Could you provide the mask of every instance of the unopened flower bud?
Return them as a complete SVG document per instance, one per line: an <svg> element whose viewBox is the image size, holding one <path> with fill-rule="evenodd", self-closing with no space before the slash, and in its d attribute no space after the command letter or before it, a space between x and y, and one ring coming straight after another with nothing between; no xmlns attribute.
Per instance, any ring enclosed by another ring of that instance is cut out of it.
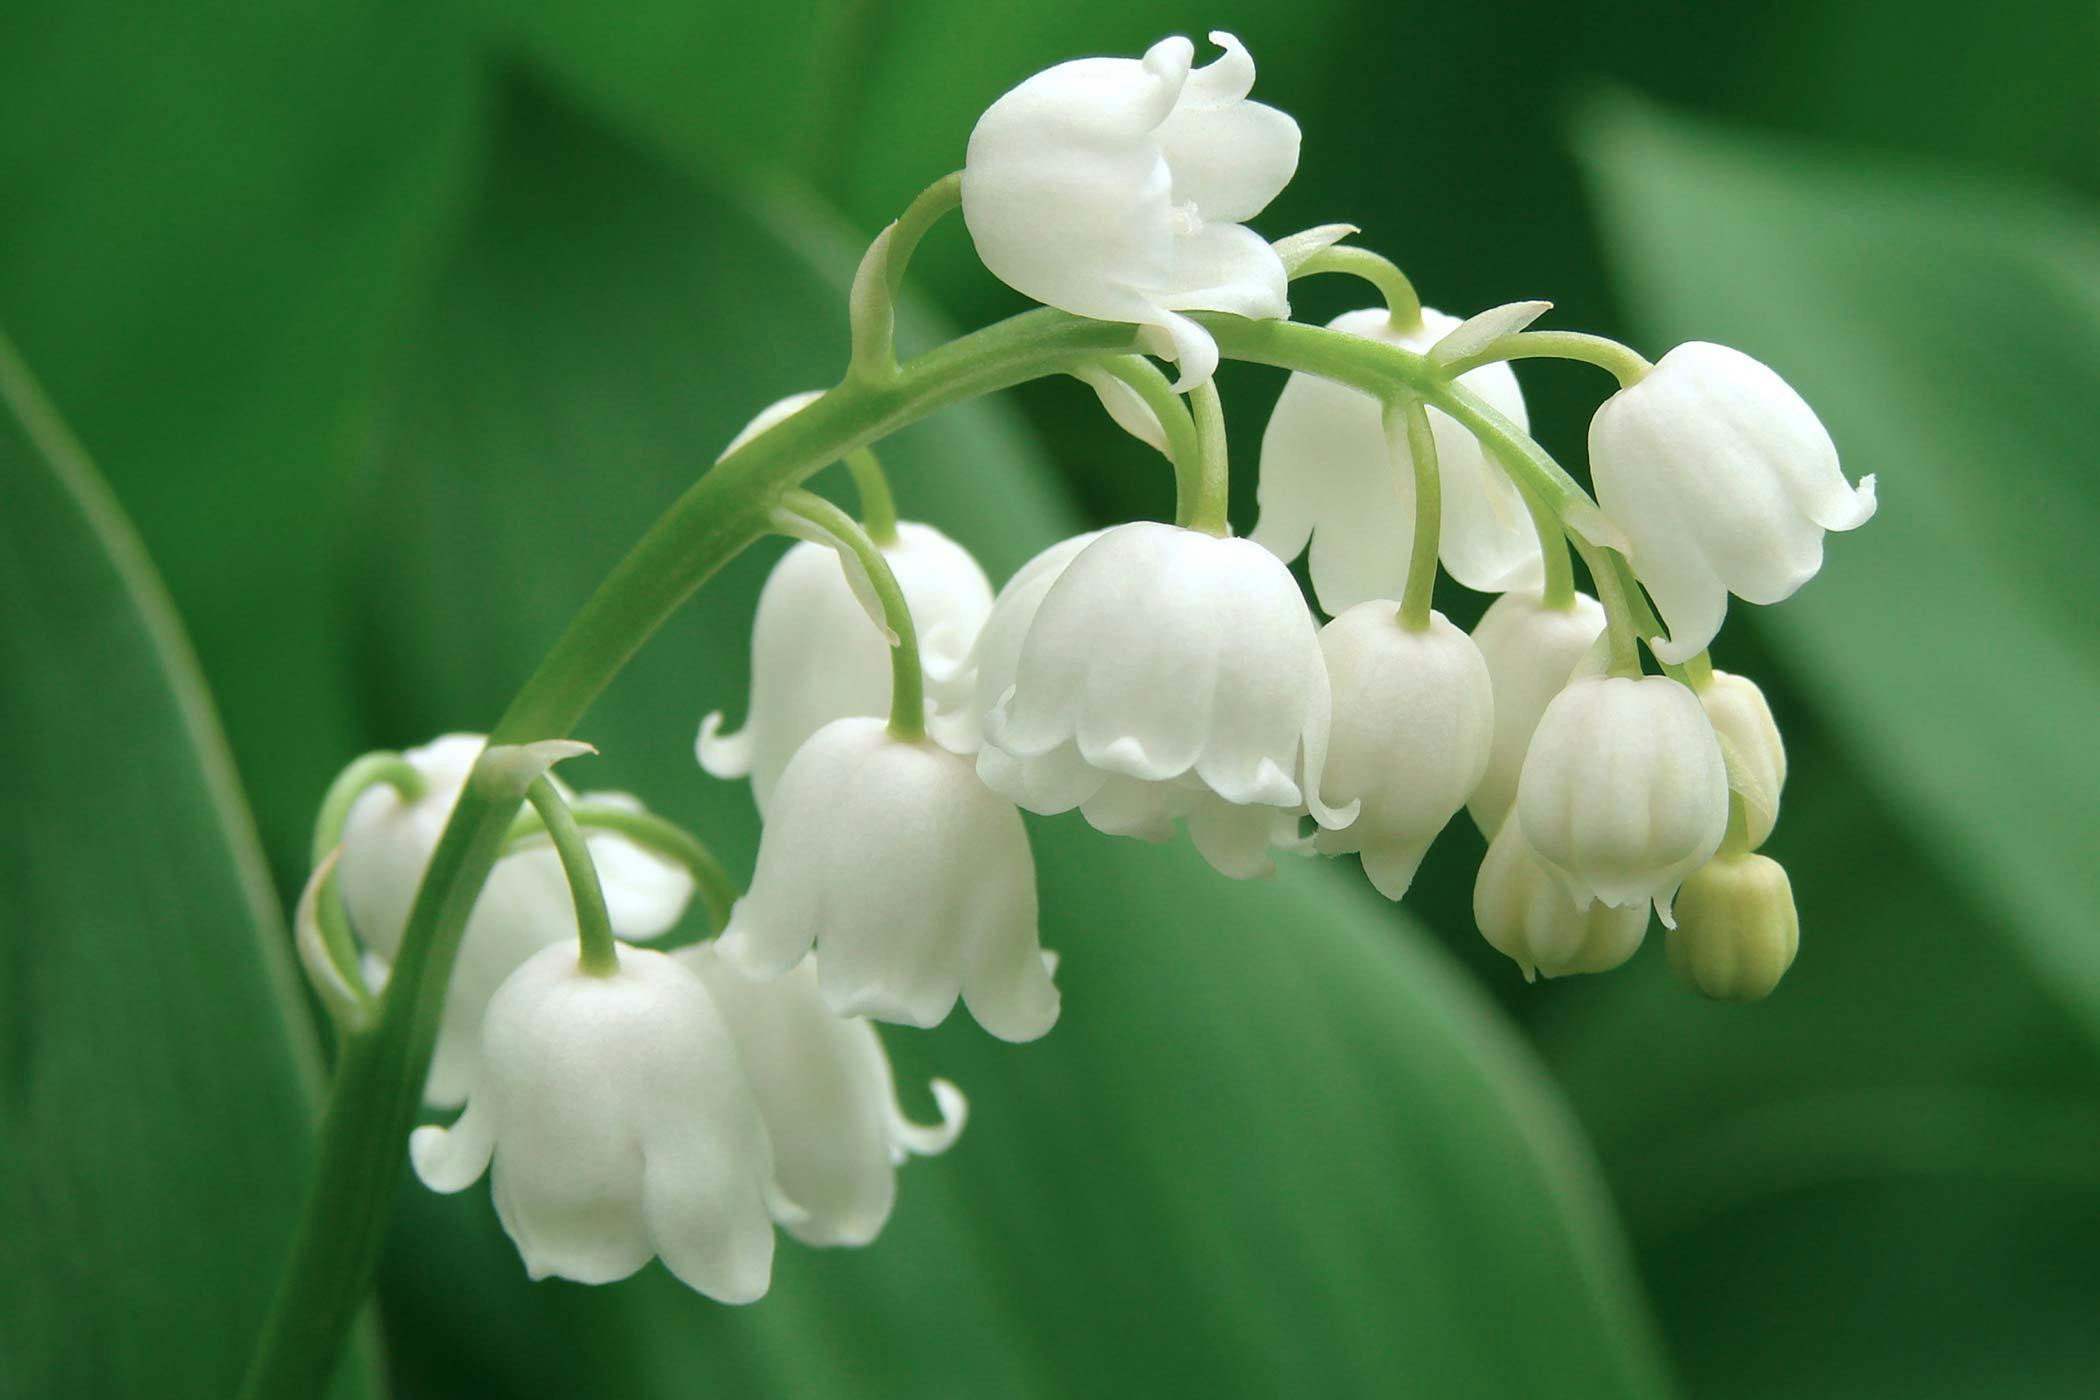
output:
<svg viewBox="0 0 2100 1400"><path fill-rule="evenodd" d="M1314 844L1324 854L1360 851L1365 872L1382 895L1397 900L1405 894L1427 849L1475 788L1488 763L1494 703L1488 670L1472 640L1440 614L1432 613L1428 629L1415 633L1400 624L1395 602L1373 599L1344 612L1321 631L1320 640L1333 689L1333 722L1322 793L1331 805L1361 804L1357 818L1343 829L1318 831Z"/></svg>
<svg viewBox="0 0 2100 1400"><path fill-rule="evenodd" d="M1728 593L1763 605L1785 600L1820 569L1825 531L1854 529L1872 516L1877 503L1871 474L1855 488L1843 477L1834 443L1809 405L1772 370L1738 350L1694 341L1674 348L1640 381L1616 392L1595 414L1588 437L1598 502L1630 542L1630 560L1671 632L1655 653L1666 662L1682 663L1706 647L1721 627Z"/></svg>
<svg viewBox="0 0 2100 1400"><path fill-rule="evenodd" d="M1179 312L1207 309L1263 319L1288 315L1286 270L1271 245L1243 225L1276 197L1297 168L1300 133L1290 116L1246 99L1256 75L1252 58L1232 34L1212 32L1224 55L1193 72L1194 46L1186 37L1164 38L1139 59L1089 58L1059 64L1028 79L996 101L979 120L969 140L961 192L963 214L981 260L996 277L1030 297L1077 315L1156 328L1156 351L1179 362L1181 391L1209 381L1219 354L1210 334Z"/></svg>
<svg viewBox="0 0 2100 1400"><path fill-rule="evenodd" d="M1471 634L1484 659L1493 689L1494 735L1487 770L1467 806L1482 835L1493 837L1515 801L1520 772L1533 734L1548 704L1566 685L1605 627L1605 614L1596 599L1577 592L1568 608L1547 608L1537 588L1506 593L1489 607Z"/></svg>
<svg viewBox="0 0 2100 1400"><path fill-rule="evenodd" d="M1559 873L1580 908L1595 900L1613 906L1654 903L1666 926L1672 923L1671 901L1680 883L1714 854L1727 828L1728 794L1725 764L1711 725L1690 689L1667 677L1577 677L1550 702L1533 737L1520 775L1516 814L1529 843L1543 861Z"/></svg>
<svg viewBox="0 0 2100 1400"><path fill-rule="evenodd" d="M1721 855L1686 880L1676 900L1677 926L1669 933L1666 944L1670 964L1682 979L1710 998L1747 1001L1761 999L1772 992L1796 956L1799 938L1798 916L1788 875L1776 861L1757 853Z"/></svg>
<svg viewBox="0 0 2100 1400"><path fill-rule="evenodd" d="M1489 944L1516 962L1527 979L1609 971L1628 960L1643 941L1650 911L1644 902L1615 907L1595 901L1586 909L1578 907L1560 878L1543 864L1525 841L1519 822L1505 821L1490 843L1476 880L1473 909L1477 925Z"/></svg>
<svg viewBox="0 0 2100 1400"><path fill-rule="evenodd" d="M1787 772L1787 759L1782 739L1762 690L1747 677L1715 670L1709 683L1699 691L1700 701L1714 727L1728 762L1731 787L1744 798L1749 849L1756 850L1766 842L1776 821Z"/></svg>

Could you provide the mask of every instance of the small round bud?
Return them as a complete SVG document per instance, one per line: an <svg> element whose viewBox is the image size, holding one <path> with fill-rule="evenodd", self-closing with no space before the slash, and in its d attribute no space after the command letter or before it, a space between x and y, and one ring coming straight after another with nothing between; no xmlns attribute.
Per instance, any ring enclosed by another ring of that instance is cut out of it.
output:
<svg viewBox="0 0 2100 1400"><path fill-rule="evenodd" d="M1560 879L1542 863L1524 839L1519 822L1504 822L1492 840L1475 882L1474 909L1476 923L1489 944L1516 962L1528 982L1540 974L1549 977L1609 971L1628 960L1638 948L1647 930L1649 909L1645 902L1616 907L1593 901L1586 910L1578 907Z"/></svg>
<svg viewBox="0 0 2100 1400"><path fill-rule="evenodd" d="M1775 824L1787 771L1787 760L1783 741L1761 689L1747 677L1716 670L1698 697L1719 738L1728 764L1730 786L1744 798L1749 849L1759 849L1767 840Z"/></svg>
<svg viewBox="0 0 2100 1400"><path fill-rule="evenodd" d="M1788 876L1778 862L1756 853L1719 856L1698 871L1681 886L1676 906L1677 926L1667 937L1669 963L1681 978L1704 994L1717 999L1755 1001L1770 994L1790 966L1798 950L1798 917Z"/></svg>

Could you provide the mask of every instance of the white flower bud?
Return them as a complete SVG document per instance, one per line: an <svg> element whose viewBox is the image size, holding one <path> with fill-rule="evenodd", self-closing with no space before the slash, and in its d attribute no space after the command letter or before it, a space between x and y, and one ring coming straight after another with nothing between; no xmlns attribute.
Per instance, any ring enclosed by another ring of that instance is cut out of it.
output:
<svg viewBox="0 0 2100 1400"><path fill-rule="evenodd" d="M1416 488L1407 444L1388 442L1377 400L1317 376L1295 372L1288 380L1263 436L1258 493L1260 515L1250 537L1288 562L1311 546L1310 577L1321 608L1333 616L1372 598L1398 597L1409 569ZM1459 583L1482 592L1538 586L1543 578L1537 535L1517 487L1467 430L1433 407L1428 412L1437 453L1441 486L1440 559ZM1385 309L1349 312L1329 323L1332 329L1422 352L1461 322L1427 307L1416 327L1395 330ZM1476 368L1459 379L1523 429L1529 425L1524 402L1510 365L1498 362Z"/></svg>
<svg viewBox="0 0 2100 1400"><path fill-rule="evenodd" d="M1522 765L1533 734L1548 704L1567 684L1606 627L1602 605L1586 594L1577 593L1568 609L1547 608L1538 589L1507 593L1489 607L1471 634L1485 661L1493 687L1495 731L1487 772L1468 803L1471 816L1484 836L1494 837L1515 801Z"/></svg>
<svg viewBox="0 0 2100 1400"><path fill-rule="evenodd" d="M1314 844L1324 854L1359 851L1372 885L1390 899L1402 899L1430 843L1466 801L1487 768L1494 723L1494 702L1488 668L1470 637L1435 612L1426 631L1411 632L1398 623L1397 603L1374 599L1342 613L1322 630L1320 639L1333 690L1333 726L1321 792L1331 805L1361 802L1358 817L1345 828L1318 831Z"/></svg>
<svg viewBox="0 0 2100 1400"><path fill-rule="evenodd" d="M455 962L424 1096L433 1107L451 1108L465 1102L479 1071L482 1016L492 994L515 969L542 947L578 938L572 895L552 845L540 843L501 859L493 869L467 922ZM421 798L407 803L392 786L380 784L362 794L349 811L342 841L337 877L347 913L376 976L382 979L396 956L424 870L485 740L481 735L457 734L402 754L425 781ZM681 917L695 887L687 868L612 832L593 830L587 838L615 932L626 939L648 939L665 932ZM633 798L617 794L586 794L584 800L639 807ZM556 779L556 789L575 797Z"/></svg>
<svg viewBox="0 0 2100 1400"><path fill-rule="evenodd" d="M830 721L851 716L887 716L891 701L892 667L888 641L850 585L838 553L826 545L805 541L793 546L773 569L759 597L752 633L752 682L745 729L733 735L721 734L722 712L708 714L700 731L696 754L704 770L721 779L750 776L755 803L763 814L782 771L805 740ZM901 522L897 540L881 548L912 613L924 665L931 671L955 666L972 643L993 602L990 583L969 552L930 525Z"/></svg>
<svg viewBox="0 0 2100 1400"><path fill-rule="evenodd" d="M1601 406L1590 425L1589 450L1599 504L1630 542L1630 559L1671 633L1656 651L1664 661L1684 662L1707 646L1721 626L1729 592L1751 603L1770 604L1787 598L1820 569L1825 531L1855 529L1875 513L1874 476L1851 487L1840 469L1836 448L1813 410L1774 371L1736 350L1696 341L1673 348L1640 381L1617 392Z"/></svg>
<svg viewBox="0 0 2100 1400"><path fill-rule="evenodd" d="M736 1043L700 980L667 955L622 946L617 971L601 977L581 970L575 949L561 945L538 952L507 979L490 1003L482 1041L487 1069L451 1128L419 1127L409 1141L417 1175L434 1191L457 1192L491 1169L496 1211L531 1274L600 1284L625 1278L656 1256L685 1284L724 1303L753 1302L769 1287L774 1244L771 1217L797 1214L773 1186L773 1160L767 1132L740 1065Z"/></svg>
<svg viewBox="0 0 2100 1400"><path fill-rule="evenodd" d="M910 1122L897 1102L891 1067L875 1028L863 1019L837 1017L823 1004L813 957L769 982L748 979L706 943L673 955L705 981L714 1003L736 1039L740 1059L771 1138L779 1188L806 1215L781 1222L801 1242L816 1246L861 1246L873 1241L887 1221L896 1196L896 1169L910 1154L935 1155L951 1147L963 1128L967 1104L956 1086L937 1078L931 1086L943 1120L932 1128Z"/></svg>
<svg viewBox="0 0 2100 1400"><path fill-rule="evenodd" d="M1598 901L1579 908L1558 876L1544 865L1524 839L1520 822L1504 822L1492 839L1477 876L1473 906L1476 923L1489 944L1516 962L1528 981L1539 975L1550 977L1608 971L1627 961L1643 941L1649 917L1648 903L1639 902L1616 907Z"/></svg>
<svg viewBox="0 0 2100 1400"><path fill-rule="evenodd" d="M1745 1001L1762 999L1773 991L1797 955L1799 936L1798 915L1787 874L1777 862L1759 854L1745 853L1717 857L1686 881L1678 897L1678 926L1668 934L1666 947L1671 965L1681 978L1710 998Z"/></svg>
<svg viewBox="0 0 2100 1400"><path fill-rule="evenodd" d="M1748 678L1715 669L1710 682L1699 692L1700 702L1721 741L1724 755L1728 760L1731 787L1744 799L1749 849L1756 850L1766 842L1776 821L1787 772L1787 759L1782 739L1762 690Z"/></svg>
<svg viewBox="0 0 2100 1400"><path fill-rule="evenodd" d="M1714 854L1726 830L1728 807L1725 764L1711 725L1690 689L1667 677L1577 677L1550 702L1533 736L1521 771L1516 811L1526 841L1541 859L1560 875L1579 908L1596 901L1615 906L1653 902L1665 925L1673 925L1671 902L1680 883Z"/></svg>
<svg viewBox="0 0 2100 1400"><path fill-rule="evenodd" d="M715 947L749 977L772 978L787 972L816 945L822 998L834 1014L867 1016L925 1028L943 1021L960 995L980 1025L1003 1040L1026 1041L1045 1034L1058 1018L1059 998L1038 942L1036 876L1019 812L977 780L970 762L929 740L899 741L880 718L834 720L810 738L782 774L762 837L754 880Z"/></svg>
<svg viewBox="0 0 2100 1400"><path fill-rule="evenodd" d="M1218 352L1208 333L1177 311L1212 310L1259 318L1288 316L1286 271L1268 242L1242 225L1274 199L1296 170L1300 138L1296 122L1277 110L1246 100L1256 74L1251 57L1232 35L1212 32L1224 56L1193 73L1194 44L1182 36L1161 40L1140 59L1092 58L1066 62L1033 76L995 102L978 121L968 144L961 194L964 216L982 262L1000 280L1038 301L1082 316L1158 328L1156 352L1179 361L1181 391L1209 380Z"/></svg>
<svg viewBox="0 0 2100 1400"><path fill-rule="evenodd" d="M987 715L979 771L987 783L1027 809L1050 815L1079 806L1098 828L1117 833L1156 835L1177 816L1187 816L1200 849L1226 874L1259 873L1278 814L1233 808L1309 809L1322 826L1345 825L1355 813L1331 808L1319 795L1330 724L1329 686L1316 628L1289 572L1274 556L1251 543L1145 521L1107 530L1078 553L1044 591L1021 640L1012 684Z"/></svg>

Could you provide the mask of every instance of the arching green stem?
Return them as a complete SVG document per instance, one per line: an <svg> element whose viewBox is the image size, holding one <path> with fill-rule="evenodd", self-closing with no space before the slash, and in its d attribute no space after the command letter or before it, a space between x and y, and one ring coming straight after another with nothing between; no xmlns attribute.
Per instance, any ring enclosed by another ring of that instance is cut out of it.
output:
<svg viewBox="0 0 2100 1400"><path fill-rule="evenodd" d="M898 518L893 494L878 458L871 448L861 447L846 455L844 462L854 482L860 506L861 521L870 537L880 546L894 545L898 539Z"/></svg>
<svg viewBox="0 0 2100 1400"><path fill-rule="evenodd" d="M1082 373L1094 371L1111 376L1131 389L1159 423L1164 440L1164 450L1175 472L1177 513L1183 503L1191 502L1200 494L1203 465L1201 445L1187 404L1153 362L1140 355L1107 356L1082 368ZM1176 523L1187 527L1189 521L1178 513Z"/></svg>
<svg viewBox="0 0 2100 1400"><path fill-rule="evenodd" d="M392 786L404 802L413 802L421 798L427 786L421 773L406 758L392 751L377 751L360 756L344 769L332 783L321 804L315 825L312 860L316 867L340 842L351 810L359 797L372 787L382 783Z"/></svg>
<svg viewBox="0 0 2100 1400"><path fill-rule="evenodd" d="M1229 460L1222 404L1213 379L1189 391L1188 399L1197 439L1199 464L1192 496L1178 472L1177 479L1183 489L1178 493L1177 520L1188 528L1222 538L1229 536Z"/></svg>
<svg viewBox="0 0 2100 1400"><path fill-rule="evenodd" d="M586 973L596 976L610 976L619 970L618 953L601 884L586 839L560 793L544 775L533 782L526 793L556 851L571 891L579 934L579 964Z"/></svg>
<svg viewBox="0 0 2100 1400"><path fill-rule="evenodd" d="M1532 358L1557 358L1589 364L1611 373L1624 388L1639 382L1654 366L1629 346L1605 337L1580 332L1527 330L1496 338L1477 351L1451 363L1448 367L1454 376L1490 362Z"/></svg>
<svg viewBox="0 0 2100 1400"><path fill-rule="evenodd" d="M1643 674L1639 657L1639 642L1628 592L1618 571L1612 551L1590 543L1571 531L1569 538L1589 569L1606 617L1611 675L1637 677Z"/></svg>
<svg viewBox="0 0 2100 1400"><path fill-rule="evenodd" d="M924 688L917 634L907 601L882 551L852 517L827 500L800 489L789 492L777 510L791 533L806 534L812 528L852 554L864 570L878 600L890 638L893 683L889 730L899 740L916 741L924 737Z"/></svg>
<svg viewBox="0 0 2100 1400"><path fill-rule="evenodd" d="M1422 325L1422 302L1412 282L1391 259L1364 248L1349 246L1337 246L1325 249L1304 260L1293 270L1293 278L1325 273L1336 273L1354 276L1372 284L1380 293L1388 309L1390 326L1397 332L1411 331Z"/></svg>
<svg viewBox="0 0 2100 1400"><path fill-rule="evenodd" d="M1535 492L1520 480L1517 485L1533 524L1540 546L1543 569L1542 605L1550 610L1565 611L1574 606L1575 591L1569 545L1560 522L1538 499Z"/></svg>
<svg viewBox="0 0 2100 1400"><path fill-rule="evenodd" d="M1436 444L1425 406L1419 397L1405 393L1388 404L1383 418L1389 449L1397 454L1403 440L1412 465L1414 492L1414 521L1410 556L1398 619L1404 629L1419 633L1429 629L1440 546L1441 484Z"/></svg>
<svg viewBox="0 0 2100 1400"><path fill-rule="evenodd" d="M741 892L715 854L696 836L659 815L625 806L592 802L585 798L569 804L570 815L586 833L599 830L615 833L641 847L684 866L693 878L712 931L718 932L726 925L731 909ZM535 811L522 812L510 825L505 844L506 855L547 836L545 825Z"/></svg>

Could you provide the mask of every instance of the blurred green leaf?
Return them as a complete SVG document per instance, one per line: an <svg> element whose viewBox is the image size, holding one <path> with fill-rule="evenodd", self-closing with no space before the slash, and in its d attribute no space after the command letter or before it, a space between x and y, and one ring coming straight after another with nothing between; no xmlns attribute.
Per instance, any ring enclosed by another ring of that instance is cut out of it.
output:
<svg viewBox="0 0 2100 1400"><path fill-rule="evenodd" d="M0 1321L0 1393L10 1397L133 1395L219 1397L231 1393L258 1327L301 1199L318 1077L311 1032L286 960L288 945L240 790L189 646L136 536L5 340L0 343L0 675L0 745L8 755L0 786L0 884L10 900L6 961L0 965L0 1220L0 1271L10 1282ZM339 1393L366 1392L368 1370L354 1359Z"/></svg>
<svg viewBox="0 0 2100 1400"><path fill-rule="evenodd" d="M1865 529L1831 540L1825 570L1800 596L1757 620L1789 665L1814 689L1819 711L1960 886L2003 917L2050 987L2072 1000L2100 1035L2100 806L2100 746L2093 729L2100 646L2089 603L2100 587L2100 554L2091 541L2100 506L2087 407L2100 376L2100 228L2090 211L2027 189L1724 134L1621 101L1592 108L1581 141L1628 297L1658 340L1724 339L1773 364L1819 409L1853 473L1880 473L1882 511Z"/></svg>
<svg viewBox="0 0 2100 1400"><path fill-rule="evenodd" d="M1613 1224L1573 1126L1514 1038L1439 954L1343 871L1295 865L1273 884L1235 885L1213 877L1189 849L1108 840L1067 819L1036 824L1048 944L1062 951L1065 1020L1039 1045L1003 1046L958 1017L936 1033L888 1037L915 1103L930 1072L952 1075L974 1098L970 1132L949 1157L906 1167L897 1218L867 1251L782 1250L773 1296L747 1311L710 1306L657 1271L609 1290L527 1284L482 1199L410 1194L387 1268L385 1296L407 1387L432 1394L849 1394L1364 1393L1639 1397L1668 1391ZM851 253L810 210L737 206L530 96L515 96L477 216L419 343L370 508L365 650L371 695L398 742L488 717L623 547L758 407L836 376L846 349L842 291ZM750 606L772 552L741 561L668 627L581 728L608 755L577 781L630 787L707 834L736 867L748 868L757 832L746 789L700 778L689 745L703 709L742 710ZM1007 416L980 406L911 430L885 447L905 510L967 540L997 576L1078 524ZM1130 443L1128 470L1165 474L1159 459ZM1072 412L1099 412L1077 385L1065 387Z"/></svg>

